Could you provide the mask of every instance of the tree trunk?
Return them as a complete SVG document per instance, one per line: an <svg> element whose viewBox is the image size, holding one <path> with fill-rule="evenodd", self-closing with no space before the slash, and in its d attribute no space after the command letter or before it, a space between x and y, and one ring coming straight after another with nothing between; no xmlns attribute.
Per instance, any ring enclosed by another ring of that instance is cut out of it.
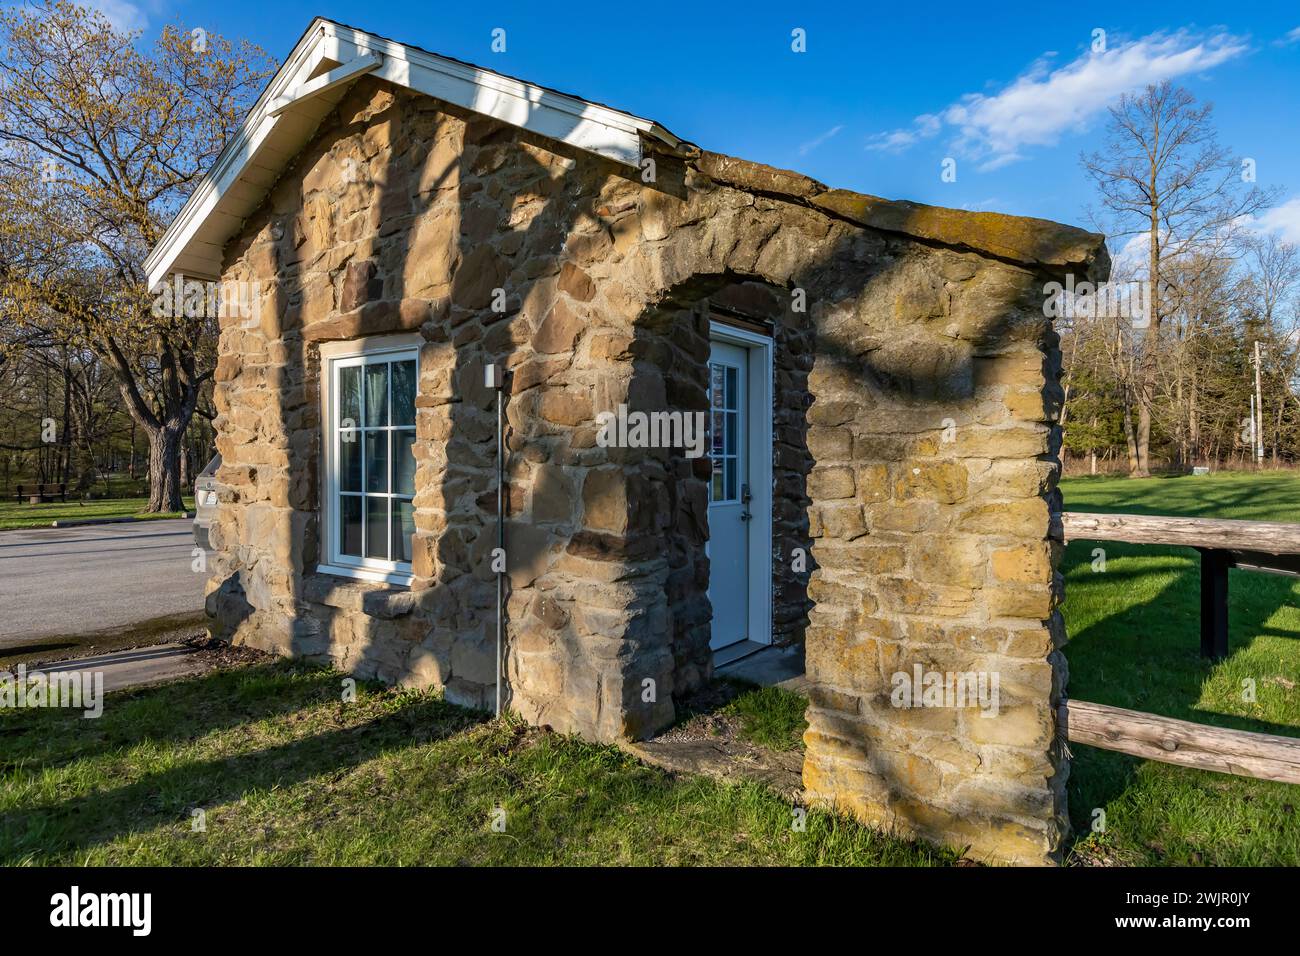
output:
<svg viewBox="0 0 1300 956"><path fill-rule="evenodd" d="M1150 284L1150 312L1143 338L1139 370L1137 433L1135 437L1137 465L1130 473L1130 477L1146 477L1150 475L1149 456L1152 413L1154 403L1161 314L1159 223L1159 203L1153 200L1150 211L1148 262L1148 280ZM1155 168L1152 168L1149 195L1158 197Z"/></svg>
<svg viewBox="0 0 1300 956"><path fill-rule="evenodd" d="M68 356L66 346L62 351L61 373L63 384L63 411L62 432L60 440L59 482L63 484L71 484L72 457L72 383Z"/></svg>
<svg viewBox="0 0 1300 956"><path fill-rule="evenodd" d="M1126 401L1123 407L1123 430L1126 444L1128 459L1128 464L1130 476L1136 476L1139 466L1137 438L1137 432L1134 426L1131 407Z"/></svg>
<svg viewBox="0 0 1300 956"><path fill-rule="evenodd" d="M182 429L174 425L166 425L149 433L149 458L150 498L147 512L179 512L184 510L180 472L180 450Z"/></svg>

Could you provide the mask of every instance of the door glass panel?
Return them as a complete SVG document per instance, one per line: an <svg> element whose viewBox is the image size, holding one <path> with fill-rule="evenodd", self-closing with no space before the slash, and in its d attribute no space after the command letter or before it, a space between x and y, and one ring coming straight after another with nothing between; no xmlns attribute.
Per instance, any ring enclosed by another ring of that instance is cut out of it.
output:
<svg viewBox="0 0 1300 956"><path fill-rule="evenodd" d="M740 428L739 393L739 368L721 363L711 363L710 373L711 439L710 443L713 466L710 494L713 502L738 501Z"/></svg>

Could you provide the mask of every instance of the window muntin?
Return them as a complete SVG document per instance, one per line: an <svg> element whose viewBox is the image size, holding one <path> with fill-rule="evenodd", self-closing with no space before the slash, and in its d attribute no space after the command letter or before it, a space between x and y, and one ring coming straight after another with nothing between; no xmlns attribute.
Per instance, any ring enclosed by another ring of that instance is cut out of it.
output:
<svg viewBox="0 0 1300 956"><path fill-rule="evenodd" d="M740 368L721 362L710 362L710 455L712 462L712 473L710 485L710 501L714 503L735 502L739 500L740 448Z"/></svg>
<svg viewBox="0 0 1300 956"><path fill-rule="evenodd" d="M327 485L329 490L328 561L335 569L358 569L397 583L409 579L411 572L411 540L414 530L415 456L415 400L418 377L418 348L369 349L329 358L329 429L330 451Z"/></svg>

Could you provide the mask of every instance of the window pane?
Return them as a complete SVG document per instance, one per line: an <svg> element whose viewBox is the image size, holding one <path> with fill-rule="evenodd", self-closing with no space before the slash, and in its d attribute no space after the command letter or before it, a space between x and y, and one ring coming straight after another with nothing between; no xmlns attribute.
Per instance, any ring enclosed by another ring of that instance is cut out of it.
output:
<svg viewBox="0 0 1300 956"><path fill-rule="evenodd" d="M413 508L412 502L395 498L392 503L392 561L411 562L411 537L414 533Z"/></svg>
<svg viewBox="0 0 1300 956"><path fill-rule="evenodd" d="M711 500L715 501L719 501L723 499L723 488L722 461L719 459L714 459L711 486Z"/></svg>
<svg viewBox="0 0 1300 956"><path fill-rule="evenodd" d="M724 471L726 479L725 495L727 500L738 500L737 485L737 462L735 458L729 458L724 460Z"/></svg>
<svg viewBox="0 0 1300 956"><path fill-rule="evenodd" d="M388 560L388 498L368 496L365 499L366 511L365 557Z"/></svg>
<svg viewBox="0 0 1300 956"><path fill-rule="evenodd" d="M394 362L391 366L392 382L392 425L415 425L416 362L413 360Z"/></svg>
<svg viewBox="0 0 1300 956"><path fill-rule="evenodd" d="M388 492L388 432L384 431L364 432L366 488L366 492Z"/></svg>
<svg viewBox="0 0 1300 956"><path fill-rule="evenodd" d="M362 491L361 468L362 461L361 448L361 432L354 430L340 432L339 438L340 460L340 490L358 492Z"/></svg>
<svg viewBox="0 0 1300 956"><path fill-rule="evenodd" d="M362 498L354 496L341 496L340 501L340 535L339 548L341 554L360 557L362 540L362 514L361 510Z"/></svg>
<svg viewBox="0 0 1300 956"><path fill-rule="evenodd" d="M413 447L416 433L412 430L396 430L392 433L393 459L392 491L397 494L414 496L415 492L414 484L415 460Z"/></svg>
<svg viewBox="0 0 1300 956"><path fill-rule="evenodd" d="M737 409L738 405L737 388L738 388L737 377L737 370L733 367L726 367L725 407L728 409Z"/></svg>
<svg viewBox="0 0 1300 956"><path fill-rule="evenodd" d="M361 418L361 374L362 370L360 366L350 366L339 369L340 394L338 403L340 427L359 426Z"/></svg>
<svg viewBox="0 0 1300 956"><path fill-rule="evenodd" d="M711 433L711 442L712 454L716 456L724 453L724 428L723 423L724 415L720 412L712 412Z"/></svg>
<svg viewBox="0 0 1300 956"><path fill-rule="evenodd" d="M737 431L738 415L733 413L729 413L725 415L725 452L729 455L734 455L738 453L737 436Z"/></svg>
<svg viewBox="0 0 1300 956"><path fill-rule="evenodd" d="M710 386L711 398L711 405L715 408L722 408L724 399L722 383L723 383L723 366L716 364L711 364L711 382Z"/></svg>
<svg viewBox="0 0 1300 956"><path fill-rule="evenodd" d="M388 422L388 364L373 364L365 366L365 423L366 427L386 426Z"/></svg>

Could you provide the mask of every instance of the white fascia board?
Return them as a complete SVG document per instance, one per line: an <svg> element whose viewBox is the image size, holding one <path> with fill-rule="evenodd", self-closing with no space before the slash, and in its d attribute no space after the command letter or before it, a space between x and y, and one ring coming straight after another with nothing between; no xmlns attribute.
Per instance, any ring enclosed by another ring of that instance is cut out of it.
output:
<svg viewBox="0 0 1300 956"><path fill-rule="evenodd" d="M310 75L321 61L327 24L317 17L258 99L233 137L226 145L159 241L143 261L150 291L160 287L189 241L232 182L236 181L242 168L252 159L257 147L268 135L276 120L268 115L269 106L302 76Z"/></svg>
<svg viewBox="0 0 1300 956"><path fill-rule="evenodd" d="M655 122L619 111L377 37L332 23L341 56L375 51L384 55L384 63L375 75L430 96L637 167L641 159L641 134L672 141L677 140Z"/></svg>
<svg viewBox="0 0 1300 956"><path fill-rule="evenodd" d="M203 223L216 208L222 196L256 154L259 147L277 123L274 117L262 116L254 127L242 129L222 153L217 162L192 195L153 251L147 256L144 265L150 290L157 288L166 278L172 264L180 255Z"/></svg>
<svg viewBox="0 0 1300 956"><path fill-rule="evenodd" d="M368 73L393 83L634 167L640 166L643 135L675 147L681 142L658 123L452 60L319 18L315 19L225 148L143 264L151 290L157 288L172 270L203 223L253 160L289 104L300 101L299 90L314 95ZM266 165L279 168L268 151Z"/></svg>

